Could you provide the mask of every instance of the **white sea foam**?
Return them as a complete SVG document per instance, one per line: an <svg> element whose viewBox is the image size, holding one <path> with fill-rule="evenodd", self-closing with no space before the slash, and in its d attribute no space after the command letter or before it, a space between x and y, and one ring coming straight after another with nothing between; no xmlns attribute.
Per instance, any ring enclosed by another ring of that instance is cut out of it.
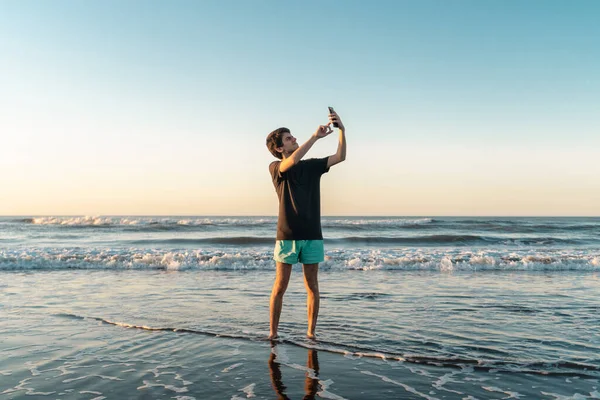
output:
<svg viewBox="0 0 600 400"><path fill-rule="evenodd" d="M454 270L454 266L451 259L448 257L444 257L440 262L440 270L444 272L450 272Z"/></svg>
<svg viewBox="0 0 600 400"><path fill-rule="evenodd" d="M546 396L553 397L554 400L584 400L589 399L590 397L577 393L571 396L567 396L554 393L541 391L540 393ZM591 397L591 398L595 398L596 397Z"/></svg>
<svg viewBox="0 0 600 400"><path fill-rule="evenodd" d="M164 384L160 383L152 383L146 380L143 380L143 386L140 386L136 389L141 390L153 387L163 387L168 390L178 393L183 393L188 392L188 388L186 387L177 387L173 385Z"/></svg>
<svg viewBox="0 0 600 400"><path fill-rule="evenodd" d="M357 250L335 249L328 251L326 259L321 265L321 269L335 271L359 270L364 271L391 270L405 271L420 270L451 272L489 270L525 271L559 271L563 270L600 271L600 252L572 250L554 251L537 251L507 252L492 250L473 252L468 250L420 249L404 249L372 250ZM244 271L255 270L273 270L274 263L271 251L250 250L229 252L211 250L172 250L81 248L30 248L24 249L0 250L0 270L50 270L73 269L115 269L218 270Z"/></svg>
<svg viewBox="0 0 600 400"><path fill-rule="evenodd" d="M278 363L285 364L289 364L290 360L284 347L282 346L275 346L271 348L271 352L275 355L275 359Z"/></svg>
<svg viewBox="0 0 600 400"><path fill-rule="evenodd" d="M38 225L88 226L142 226L151 225L198 226L216 225L245 226L255 226L278 223L276 217L181 217L138 217L92 216L47 216L31 218L31 223ZM435 222L432 218L330 218L322 219L322 225L329 227L396 227L426 225Z"/></svg>
<svg viewBox="0 0 600 400"><path fill-rule="evenodd" d="M417 225L429 224L435 221L431 218L380 218L382 219L374 218L368 219L325 219L321 222L328 226L344 225L359 226L363 225L374 226L394 226Z"/></svg>
<svg viewBox="0 0 600 400"><path fill-rule="evenodd" d="M525 395L519 394L521 393L501 389L497 387L489 386L483 386L482 388L487 391L492 392L504 393L505 394L509 396L503 398L507 399L517 399L524 396Z"/></svg>
<svg viewBox="0 0 600 400"><path fill-rule="evenodd" d="M68 379L61 381L64 383L69 383L71 382L89 378L92 377L96 377L104 380L119 381L123 381L123 379L118 377L102 375L98 375L94 374L95 375L86 375L75 378Z"/></svg>
<svg viewBox="0 0 600 400"><path fill-rule="evenodd" d="M273 224L277 222L276 218L254 218L250 217L246 218L219 217L207 218L192 217L188 218L164 217L166 218L155 217L121 217L99 216L83 216L71 217L49 216L32 218L31 223L37 225L89 226L142 226L153 225L194 226L217 225L246 225L250 226L254 225Z"/></svg>
<svg viewBox="0 0 600 400"><path fill-rule="evenodd" d="M47 217L33 218L31 223L38 225L80 225L91 226L112 225L116 224L123 225L138 225L142 220L130 218L117 218L94 216L85 216L83 217Z"/></svg>
<svg viewBox="0 0 600 400"><path fill-rule="evenodd" d="M243 363L237 363L225 368L220 372L226 373L230 372L230 371L243 365Z"/></svg>
<svg viewBox="0 0 600 400"><path fill-rule="evenodd" d="M489 256L475 255L470 259L469 263L473 265L488 266L492 266L496 264L496 260L492 257Z"/></svg>
<svg viewBox="0 0 600 400"><path fill-rule="evenodd" d="M256 383L252 383L241 389L239 390L246 394L246 398L251 398L256 397L255 392L254 394L254 389L256 385Z"/></svg>
<svg viewBox="0 0 600 400"><path fill-rule="evenodd" d="M411 386L405 384L394 380L382 375L376 374L370 371L359 371L366 375L374 376L379 378L383 381L389 383L402 387L408 392L412 393L420 397L424 398L428 400L439 400L438 398L430 396L421 392L420 392Z"/></svg>
<svg viewBox="0 0 600 400"><path fill-rule="evenodd" d="M432 384L437 390L441 390L461 395L465 393L458 391L449 389L443 386L449 383L456 383L460 384L462 382L452 379L452 377L462 373L464 371L453 371L453 372L445 374L440 377Z"/></svg>
<svg viewBox="0 0 600 400"><path fill-rule="evenodd" d="M319 380L319 384L321 388L321 390L316 394L320 397L328 399L339 400L348 400L343 397L335 394L329 391L328 390L330 386L334 383L334 381L330 379L326 379L328 380Z"/></svg>

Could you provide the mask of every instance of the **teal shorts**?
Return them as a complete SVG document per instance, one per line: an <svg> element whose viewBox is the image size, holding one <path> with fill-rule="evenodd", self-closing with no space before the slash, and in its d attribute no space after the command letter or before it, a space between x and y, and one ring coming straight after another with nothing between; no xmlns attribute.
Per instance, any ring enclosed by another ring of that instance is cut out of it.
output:
<svg viewBox="0 0 600 400"><path fill-rule="evenodd" d="M323 240L277 240L276 243L274 253L274 260L281 263L292 264L300 263L305 264L316 264L324 261L324 249Z"/></svg>

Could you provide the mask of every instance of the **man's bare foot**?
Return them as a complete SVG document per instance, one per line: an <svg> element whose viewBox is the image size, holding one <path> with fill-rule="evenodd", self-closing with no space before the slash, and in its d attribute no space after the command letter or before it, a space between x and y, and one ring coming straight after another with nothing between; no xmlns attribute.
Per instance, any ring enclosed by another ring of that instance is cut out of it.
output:
<svg viewBox="0 0 600 400"><path fill-rule="evenodd" d="M307 338L312 340L316 340L316 334L314 333L307 332Z"/></svg>
<svg viewBox="0 0 600 400"><path fill-rule="evenodd" d="M273 333L269 335L268 339L271 340L277 340L279 338L278 334L275 333L274 335Z"/></svg>

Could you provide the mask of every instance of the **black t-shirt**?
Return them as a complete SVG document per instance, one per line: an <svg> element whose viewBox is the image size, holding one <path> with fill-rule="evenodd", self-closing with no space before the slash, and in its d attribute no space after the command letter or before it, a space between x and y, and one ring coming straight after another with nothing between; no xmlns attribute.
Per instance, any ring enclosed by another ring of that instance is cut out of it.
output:
<svg viewBox="0 0 600 400"><path fill-rule="evenodd" d="M276 161L270 164L269 168L275 189L279 199L279 210L276 240L323 240L320 217L320 177L330 170L327 166L328 156L326 158L302 160L282 174L279 170L281 161Z"/></svg>

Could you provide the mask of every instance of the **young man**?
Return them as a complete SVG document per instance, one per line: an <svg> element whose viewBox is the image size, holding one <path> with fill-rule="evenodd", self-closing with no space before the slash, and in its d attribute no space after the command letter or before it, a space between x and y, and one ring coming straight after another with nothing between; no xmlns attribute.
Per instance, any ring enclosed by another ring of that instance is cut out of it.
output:
<svg viewBox="0 0 600 400"><path fill-rule="evenodd" d="M345 127L336 112L330 112L328 124L320 126L310 138L300 146L287 128L279 128L268 135L266 142L269 151L281 161L273 161L269 167L274 186L279 199L279 207L276 242L274 256L276 263L276 276L270 300L270 340L278 337L278 328L284 294L287 288L293 264L303 263L304 281L307 292L307 304L308 324L307 337L314 339L320 301L317 273L319 263L324 261L324 251L320 217L320 176L329 171L330 167L345 160L346 150ZM332 123L339 127L339 139L337 151L334 155L320 159L301 160L317 140L327 136L334 131L329 127Z"/></svg>

